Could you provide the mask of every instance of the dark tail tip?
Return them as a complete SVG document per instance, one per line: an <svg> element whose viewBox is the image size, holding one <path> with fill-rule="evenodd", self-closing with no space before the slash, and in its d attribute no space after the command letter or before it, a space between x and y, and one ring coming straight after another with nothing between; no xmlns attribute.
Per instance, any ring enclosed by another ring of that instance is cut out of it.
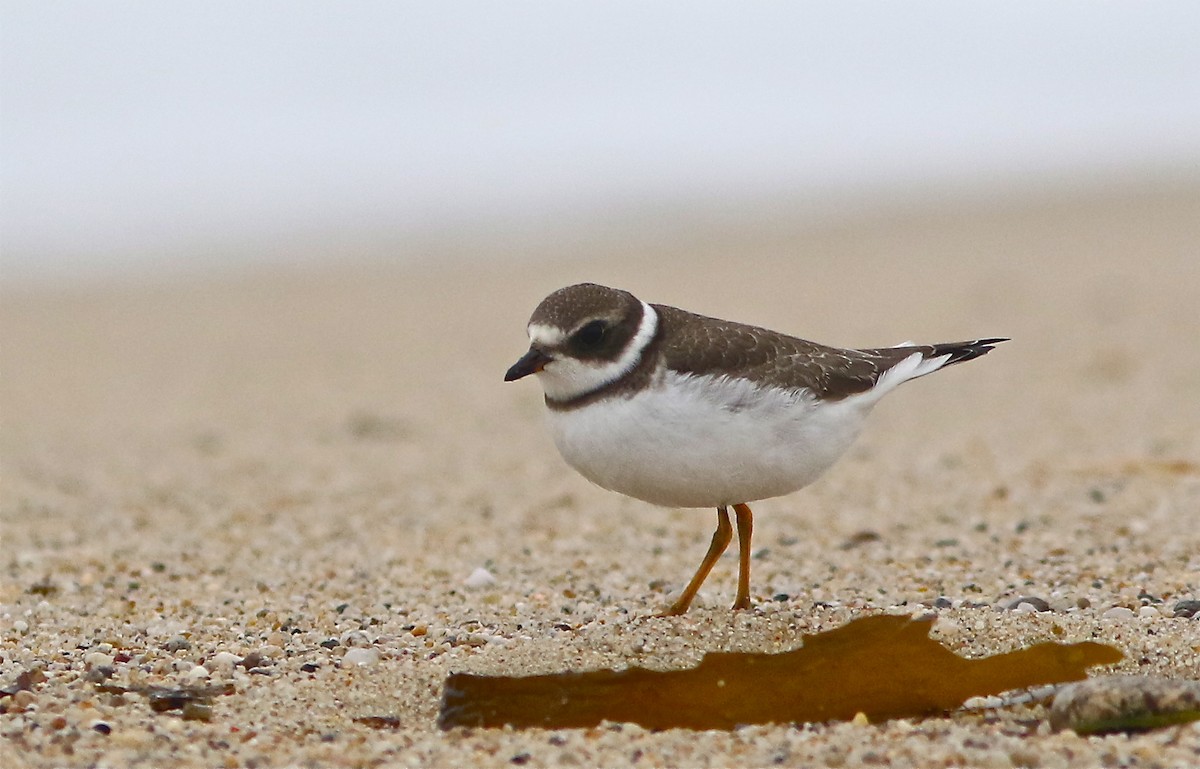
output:
<svg viewBox="0 0 1200 769"><path fill-rule="evenodd" d="M939 357L947 354L950 356L945 365L950 365L975 359L993 350L996 345L1009 340L1009 338L987 338L970 341L931 345L931 352L926 354L926 357Z"/></svg>

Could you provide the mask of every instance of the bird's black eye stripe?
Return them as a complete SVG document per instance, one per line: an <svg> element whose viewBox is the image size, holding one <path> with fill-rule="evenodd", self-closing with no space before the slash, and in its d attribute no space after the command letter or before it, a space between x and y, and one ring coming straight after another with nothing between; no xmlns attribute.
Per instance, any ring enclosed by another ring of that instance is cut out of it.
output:
<svg viewBox="0 0 1200 769"><path fill-rule="evenodd" d="M589 322L579 329L572 337L572 342L576 345L583 348L589 349L597 347L605 340L608 330L608 325L605 321L597 319Z"/></svg>

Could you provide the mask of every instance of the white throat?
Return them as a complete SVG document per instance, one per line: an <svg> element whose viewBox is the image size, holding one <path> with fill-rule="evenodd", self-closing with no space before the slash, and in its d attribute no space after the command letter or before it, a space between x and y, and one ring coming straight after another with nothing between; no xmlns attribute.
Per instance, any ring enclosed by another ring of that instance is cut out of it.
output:
<svg viewBox="0 0 1200 769"><path fill-rule="evenodd" d="M649 304L641 301L643 312L637 331L616 359L609 361L587 361L568 356L556 357L537 374L547 397L553 400L565 401L587 394L619 379L631 371L640 361L643 351L654 337L658 324L658 315ZM560 329L537 325L531 325L528 330L532 342L550 347L564 339L564 334Z"/></svg>

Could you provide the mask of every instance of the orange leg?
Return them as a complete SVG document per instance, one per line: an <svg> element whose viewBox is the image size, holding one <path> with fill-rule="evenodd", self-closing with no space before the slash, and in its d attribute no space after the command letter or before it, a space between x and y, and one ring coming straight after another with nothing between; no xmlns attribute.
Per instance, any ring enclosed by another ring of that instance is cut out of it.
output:
<svg viewBox="0 0 1200 769"><path fill-rule="evenodd" d="M735 602L732 607L733 610L744 610L751 608L750 591L750 572L751 542L753 527L753 515L751 509L745 504L734 504L739 546L739 570L737 594Z"/></svg>
<svg viewBox="0 0 1200 769"><path fill-rule="evenodd" d="M719 558L727 548L732 539L732 530L727 507L717 508L718 524L705 557L689 583L679 598L659 616L679 616L686 612L698 591ZM741 528L742 515L738 513L739 532Z"/></svg>

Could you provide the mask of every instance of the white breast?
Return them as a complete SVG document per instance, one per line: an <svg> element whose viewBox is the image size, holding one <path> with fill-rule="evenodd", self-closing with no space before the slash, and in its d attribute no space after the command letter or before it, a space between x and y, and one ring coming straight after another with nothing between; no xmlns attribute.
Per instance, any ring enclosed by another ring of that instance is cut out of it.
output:
<svg viewBox="0 0 1200 769"><path fill-rule="evenodd" d="M571 466L597 485L655 504L677 507L717 507L789 494L813 481L850 447L876 397L853 396L836 402L818 402L806 391L784 392L735 379L682 375L667 371L656 376L654 384L632 396L604 399L574 410L549 411L552 434L561 454Z"/></svg>

